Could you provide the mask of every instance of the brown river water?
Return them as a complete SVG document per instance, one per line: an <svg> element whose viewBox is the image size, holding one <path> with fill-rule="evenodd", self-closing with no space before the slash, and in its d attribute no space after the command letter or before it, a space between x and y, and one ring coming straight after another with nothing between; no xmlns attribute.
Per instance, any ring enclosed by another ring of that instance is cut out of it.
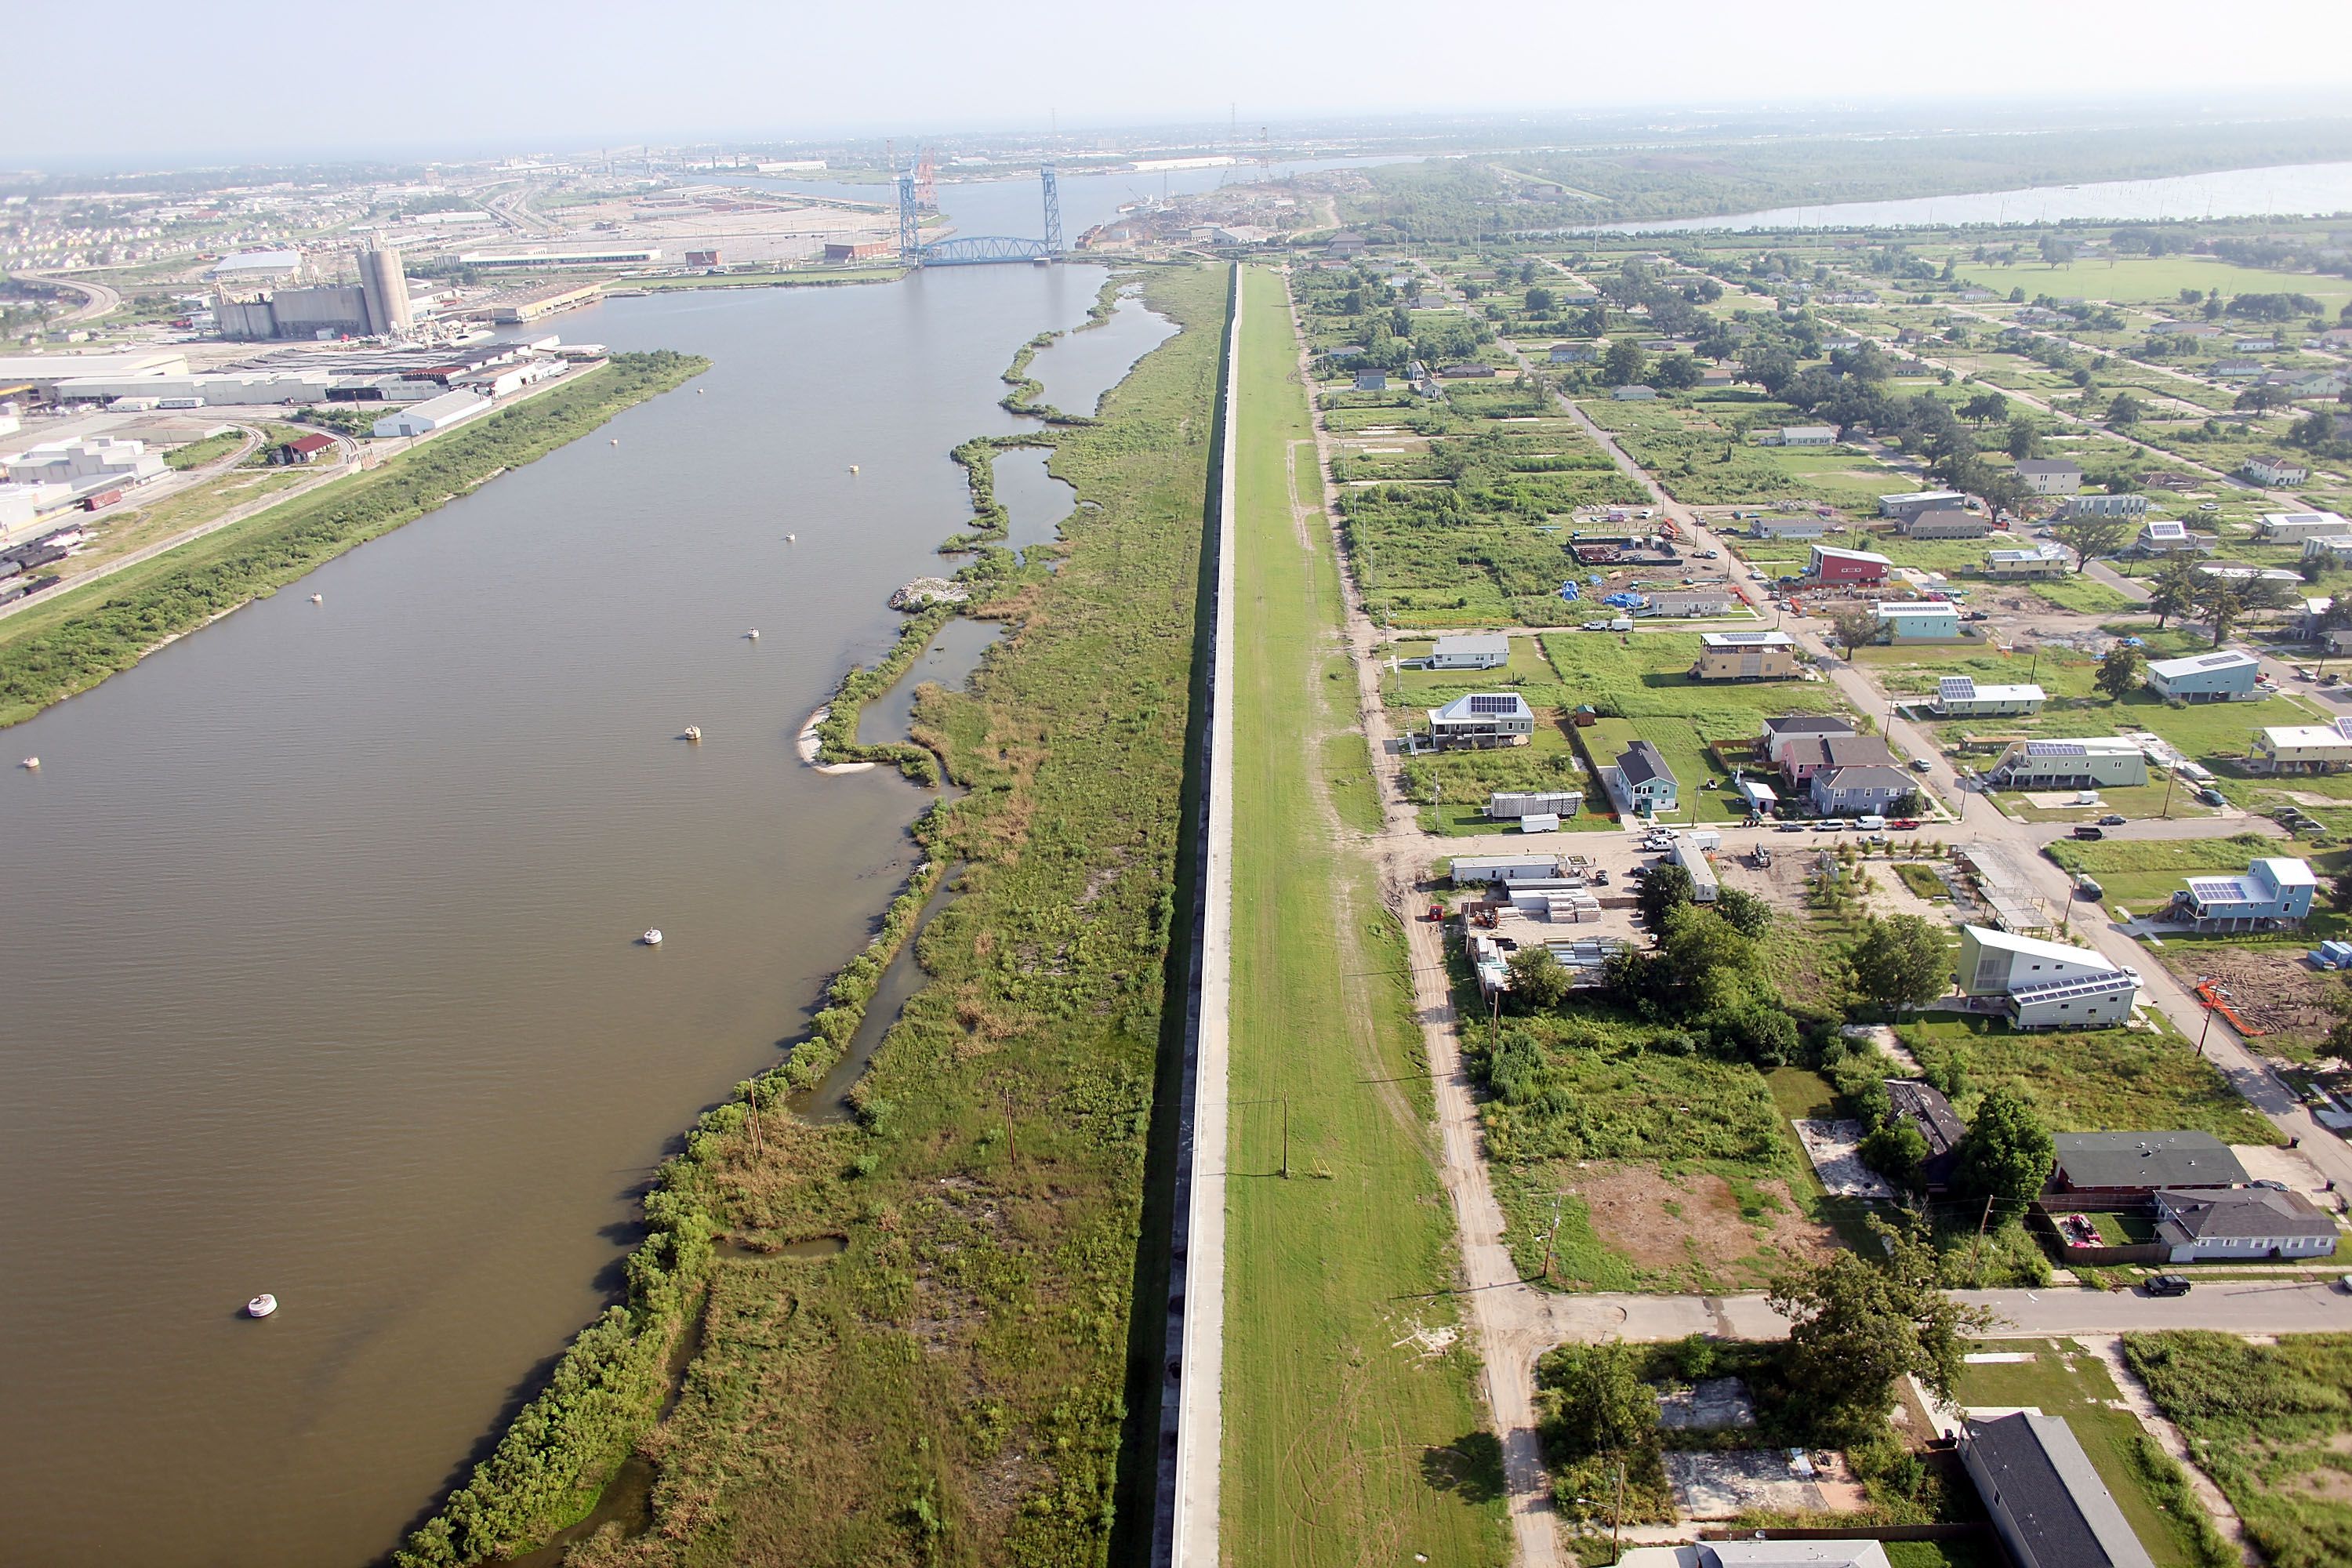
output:
<svg viewBox="0 0 2352 1568"><path fill-rule="evenodd" d="M940 564L931 548L969 515L950 446L1024 424L995 407L1004 363L1033 332L1080 322L1104 274L1076 266L942 269L893 286L714 292L616 300L553 323L566 339L709 354L706 376L184 640L5 737L45 766L0 777L0 1300L9 1329L0 1364L0 1563L339 1568L378 1559L470 1461L616 1284L645 1178L684 1128L800 1032L827 973L863 943L914 857L904 830L928 798L887 771L826 778L798 764L793 737L852 661L871 660L896 632L889 590ZM1136 308L1038 358L1051 399L1078 412L1169 329ZM1049 538L1070 497L1039 470L1011 483L1017 543ZM986 639L959 630L915 678L961 680ZM283 1304L266 1322L238 1313L265 1289ZM895 692L865 728L904 725Z"/></svg>

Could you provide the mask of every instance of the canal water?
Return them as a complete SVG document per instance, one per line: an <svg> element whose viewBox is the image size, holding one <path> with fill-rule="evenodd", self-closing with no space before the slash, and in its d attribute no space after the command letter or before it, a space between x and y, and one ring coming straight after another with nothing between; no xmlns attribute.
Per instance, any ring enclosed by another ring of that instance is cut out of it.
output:
<svg viewBox="0 0 2352 1568"><path fill-rule="evenodd" d="M963 477L945 453L967 436L1027 427L995 405L1006 360L1033 333L1082 321L1105 274L1076 266L940 270L884 287L686 293L613 301L560 322L567 339L707 353L709 374L194 635L7 737L45 766L0 779L0 1132L1 1247L0 1468L11 1500L0 1562L328 1567L372 1562L436 1499L616 1286L644 1181L683 1129L801 1031L827 973L863 943L916 854L904 831L927 797L887 770L828 777L799 765L793 738L851 661L871 661L896 635L889 590L940 563L933 547L968 517ZM1112 353L1075 373L1040 355L1065 403L1085 407L1128 367ZM915 678L961 679L987 634L960 627ZM1012 498L1023 537L1051 537L1035 509L1057 500L1043 473ZM265 1322L237 1315L263 1289L283 1303Z"/></svg>

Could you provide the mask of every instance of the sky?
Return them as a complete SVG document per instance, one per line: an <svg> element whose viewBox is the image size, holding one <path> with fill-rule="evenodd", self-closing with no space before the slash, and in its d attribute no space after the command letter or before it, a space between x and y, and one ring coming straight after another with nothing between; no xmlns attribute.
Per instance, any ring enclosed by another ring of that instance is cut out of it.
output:
<svg viewBox="0 0 2352 1568"><path fill-rule="evenodd" d="M1328 115L1531 114L1550 118L1632 108L2112 100L2152 110L2263 92L2332 89L2352 112L2352 0L2272 0L2244 14L2201 0L1986 0L1961 6L1842 0L1775 6L1750 0L1486 0L1473 8L1425 0L1191 0L1173 5L941 0L706 0L660 6L593 0L501 0L475 11L378 4L203 12L149 0L113 0L99 12L75 5L9 7L11 113L0 136L0 167L155 166L235 156L302 161L435 149L510 152L719 141L1170 124L1276 123Z"/></svg>

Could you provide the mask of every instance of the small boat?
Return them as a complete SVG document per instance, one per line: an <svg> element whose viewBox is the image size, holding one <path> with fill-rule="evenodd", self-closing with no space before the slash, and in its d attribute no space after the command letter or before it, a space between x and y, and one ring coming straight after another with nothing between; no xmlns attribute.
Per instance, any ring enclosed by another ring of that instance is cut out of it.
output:
<svg viewBox="0 0 2352 1568"><path fill-rule="evenodd" d="M610 439L610 445L615 447L619 444L617 437Z"/></svg>
<svg viewBox="0 0 2352 1568"><path fill-rule="evenodd" d="M683 739L692 742L698 742L703 736L698 725L689 725L683 731Z"/></svg>
<svg viewBox="0 0 2352 1568"><path fill-rule="evenodd" d="M785 536L787 542L796 542L797 537L796 533L789 533Z"/></svg>
<svg viewBox="0 0 2352 1568"><path fill-rule="evenodd" d="M748 631L745 635L748 640L757 641L761 635L758 629L754 628Z"/></svg>
<svg viewBox="0 0 2352 1568"><path fill-rule="evenodd" d="M257 1320L268 1317L278 1310L278 1303L274 1295L265 1292L255 1297L247 1303L245 1310L247 1317Z"/></svg>
<svg viewBox="0 0 2352 1568"><path fill-rule="evenodd" d="M310 597L310 602L316 605L323 603L323 595L314 593Z"/></svg>
<svg viewBox="0 0 2352 1568"><path fill-rule="evenodd" d="M849 472L854 476L859 474L860 468L858 465L853 464L849 466Z"/></svg>
<svg viewBox="0 0 2352 1568"><path fill-rule="evenodd" d="M24 770L37 771L41 765L41 759L37 755L25 757L19 764Z"/></svg>
<svg viewBox="0 0 2352 1568"><path fill-rule="evenodd" d="M658 947L664 940L663 933L659 928L650 928L644 932L640 939L641 943L649 947Z"/></svg>

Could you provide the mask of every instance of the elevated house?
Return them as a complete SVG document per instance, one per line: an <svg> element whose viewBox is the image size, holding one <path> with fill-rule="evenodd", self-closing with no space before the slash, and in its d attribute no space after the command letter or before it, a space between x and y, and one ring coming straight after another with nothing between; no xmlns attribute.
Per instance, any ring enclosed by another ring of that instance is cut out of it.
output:
<svg viewBox="0 0 2352 1568"><path fill-rule="evenodd" d="M2049 1191L2124 1205L2149 1202L2159 1189L2204 1190L2244 1186L2252 1179L2235 1154L2217 1136L2200 1131L2174 1130L2054 1133L2054 1159Z"/></svg>
<svg viewBox="0 0 2352 1568"><path fill-rule="evenodd" d="M1939 717L1953 718L2032 715L2039 712L2047 700L2045 689L2032 683L1981 685L1968 676L1938 678L1937 693L1930 707Z"/></svg>
<svg viewBox="0 0 2352 1568"><path fill-rule="evenodd" d="M2155 1568L2154 1561L2140 1542L2064 1419L2027 1408L1991 1419L1966 1418L1958 1435L1958 1452L2017 1568Z"/></svg>
<svg viewBox="0 0 2352 1568"><path fill-rule="evenodd" d="M1959 640L1963 634L1959 606L1947 601L1874 602L1871 607L1884 640L1895 645Z"/></svg>
<svg viewBox="0 0 2352 1568"><path fill-rule="evenodd" d="M2334 511L2308 510L2305 511L2265 513L2258 520L2257 530L2262 540L2275 542L2297 542L2309 538L2352 534L2352 522Z"/></svg>
<svg viewBox="0 0 2352 1568"><path fill-rule="evenodd" d="M2149 509L2148 498L2138 494L2078 494L2066 495L2056 515L2067 521L2090 519L2131 520L2144 518Z"/></svg>
<svg viewBox="0 0 2352 1568"><path fill-rule="evenodd" d="M1972 925L1962 927L1956 980L1963 995L1996 1004L2017 1028L2107 1026L2128 1018L2140 986L2138 973L2090 949Z"/></svg>
<svg viewBox="0 0 2352 1568"><path fill-rule="evenodd" d="M2265 727L2256 731L2245 763L2249 772L2274 774L2336 772L2352 766L2352 717L2341 717L2328 723Z"/></svg>
<svg viewBox="0 0 2352 1568"><path fill-rule="evenodd" d="M1692 679L1702 680L1759 680L1793 679L1801 673L1795 641L1787 634L1776 631L1739 631L1720 633L1702 633L1699 656L1688 672Z"/></svg>
<svg viewBox="0 0 2352 1568"><path fill-rule="evenodd" d="M2146 521L2126 553L2150 556L2189 551L2207 552L2214 548L2214 536L2196 534L2179 520L2158 519Z"/></svg>
<svg viewBox="0 0 2352 1568"><path fill-rule="evenodd" d="M1882 495L1878 499L1881 517L1902 520L1921 512L1949 510L1965 510L1969 498L1962 493L1949 490L1930 490Z"/></svg>
<svg viewBox="0 0 2352 1568"><path fill-rule="evenodd" d="M2055 578L2065 574L2068 568L2068 557L2063 547L2054 544L2045 544L2029 549L1995 549L1989 552L1984 569L1987 576L1997 579Z"/></svg>
<svg viewBox="0 0 2352 1568"><path fill-rule="evenodd" d="M1906 537L1924 540L1980 538L1993 531L1993 522L1982 514L1954 509L1936 509L1915 513L1904 519L1898 531Z"/></svg>
<svg viewBox="0 0 2352 1568"><path fill-rule="evenodd" d="M2224 649L2179 658L2153 661L2147 667L2146 686L2162 697L2191 703L2258 699L2259 659L2242 649Z"/></svg>
<svg viewBox="0 0 2352 1568"><path fill-rule="evenodd" d="M1457 698L1442 708L1426 710L1432 743L1442 749L1464 747L1482 748L1530 743L1534 726L1534 712L1517 693L1470 693Z"/></svg>
<svg viewBox="0 0 2352 1568"><path fill-rule="evenodd" d="M1511 651L1509 638L1501 633L1442 636L1436 639L1431 652L1423 662L1425 668L1491 670L1508 664Z"/></svg>
<svg viewBox="0 0 2352 1568"><path fill-rule="evenodd" d="M2147 755L2140 743L2122 737L2086 737L2071 739L2029 739L2011 742L1985 775L1997 789L2047 790L2137 786L2148 783Z"/></svg>
<svg viewBox="0 0 2352 1568"><path fill-rule="evenodd" d="M2184 887L2175 892L2166 918L2202 931L2234 931L2295 928L2307 919L2316 889L2316 878L2307 861L2284 856L2253 858L2246 873L2233 876L2202 875L2188 877Z"/></svg>
<svg viewBox="0 0 2352 1568"><path fill-rule="evenodd" d="M2347 529L2346 532L2338 534L2308 536L2303 540L2303 559L2306 561L2321 560L2331 565L2342 565L2352 561L2352 529Z"/></svg>

